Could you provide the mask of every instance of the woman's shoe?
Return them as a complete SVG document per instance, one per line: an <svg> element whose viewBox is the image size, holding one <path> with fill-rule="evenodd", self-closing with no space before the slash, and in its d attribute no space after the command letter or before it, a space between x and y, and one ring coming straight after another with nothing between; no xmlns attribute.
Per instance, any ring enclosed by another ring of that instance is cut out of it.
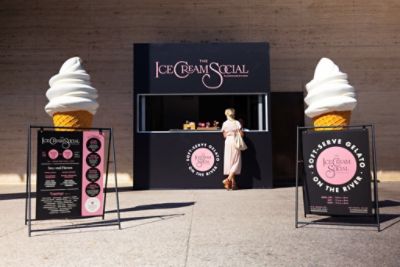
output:
<svg viewBox="0 0 400 267"><path fill-rule="evenodd" d="M229 178L225 179L221 182L224 184L224 188L228 190L230 190L232 188L232 184L230 180L228 179Z"/></svg>
<svg viewBox="0 0 400 267"><path fill-rule="evenodd" d="M237 190L238 189L237 185L235 181L231 181L231 190Z"/></svg>

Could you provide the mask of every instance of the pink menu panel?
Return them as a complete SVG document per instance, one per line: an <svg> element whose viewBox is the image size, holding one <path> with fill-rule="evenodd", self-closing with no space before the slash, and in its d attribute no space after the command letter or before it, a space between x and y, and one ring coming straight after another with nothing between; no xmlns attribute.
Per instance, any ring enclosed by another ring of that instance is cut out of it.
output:
<svg viewBox="0 0 400 267"><path fill-rule="evenodd" d="M99 131L83 131L82 174L82 192L81 215L84 216L96 216L103 215L104 185L104 181L103 177L104 173L104 148L105 144L104 139L104 133L100 133Z"/></svg>

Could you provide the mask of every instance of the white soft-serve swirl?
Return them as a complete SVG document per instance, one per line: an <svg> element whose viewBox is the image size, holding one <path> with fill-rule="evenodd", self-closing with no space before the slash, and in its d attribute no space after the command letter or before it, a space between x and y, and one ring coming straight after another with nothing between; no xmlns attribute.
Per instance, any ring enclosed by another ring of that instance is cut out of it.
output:
<svg viewBox="0 0 400 267"><path fill-rule="evenodd" d="M45 107L45 111L52 117L54 113L76 111L80 110L87 111L94 115L96 112L99 105L96 100L98 96L96 89L91 86L90 75L82 68L82 60L78 57L74 57L67 60L62 66L58 74L54 75L49 81L50 88L47 90L46 95L50 102Z"/></svg>
<svg viewBox="0 0 400 267"><path fill-rule="evenodd" d="M313 118L323 114L338 111L352 111L355 107L357 103L353 86L348 83L347 74L341 72L336 64L331 60L327 58L322 58L316 67L313 80L306 84L306 87L308 94L305 101L308 107L305 111L305 113L308 117Z"/></svg>

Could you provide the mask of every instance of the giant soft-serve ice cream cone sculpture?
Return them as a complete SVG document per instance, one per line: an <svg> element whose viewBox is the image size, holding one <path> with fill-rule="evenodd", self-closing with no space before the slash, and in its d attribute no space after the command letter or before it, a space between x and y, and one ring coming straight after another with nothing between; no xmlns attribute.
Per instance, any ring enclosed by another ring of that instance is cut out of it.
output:
<svg viewBox="0 0 400 267"><path fill-rule="evenodd" d="M45 110L53 119L53 123L55 127L60 126L64 127L83 128L90 128L92 125L93 116L96 112L99 105L96 100L98 96L96 89L91 86L90 75L82 68L82 60L78 57L74 57L67 60L62 66L58 74L54 75L49 81L50 87L47 92L46 95L50 102L45 106ZM56 130L69 130L67 129L57 128Z"/></svg>
<svg viewBox="0 0 400 267"><path fill-rule="evenodd" d="M315 127L328 126L347 126L350 122L351 113L357 104L354 89L348 82L346 73L342 73L334 62L327 58L322 58L316 67L313 80L306 84L307 94L305 101L308 107L305 111L305 114L312 119ZM339 130L343 127L336 127L334 128L314 128L317 130Z"/></svg>

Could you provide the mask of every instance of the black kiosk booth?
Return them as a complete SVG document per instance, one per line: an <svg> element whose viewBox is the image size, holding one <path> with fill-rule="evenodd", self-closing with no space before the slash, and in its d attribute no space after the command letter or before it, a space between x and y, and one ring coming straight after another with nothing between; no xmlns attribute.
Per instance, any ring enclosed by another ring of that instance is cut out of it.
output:
<svg viewBox="0 0 400 267"><path fill-rule="evenodd" d="M216 43L204 44L134 44L134 189L165 188L222 188L224 151L224 139L219 129L225 120L224 110L233 107L236 111L236 118L240 120L245 130L245 139L248 149L242 153L242 173L236 178L239 188L271 188L273 184L271 156L270 110L269 47L267 43Z"/></svg>

